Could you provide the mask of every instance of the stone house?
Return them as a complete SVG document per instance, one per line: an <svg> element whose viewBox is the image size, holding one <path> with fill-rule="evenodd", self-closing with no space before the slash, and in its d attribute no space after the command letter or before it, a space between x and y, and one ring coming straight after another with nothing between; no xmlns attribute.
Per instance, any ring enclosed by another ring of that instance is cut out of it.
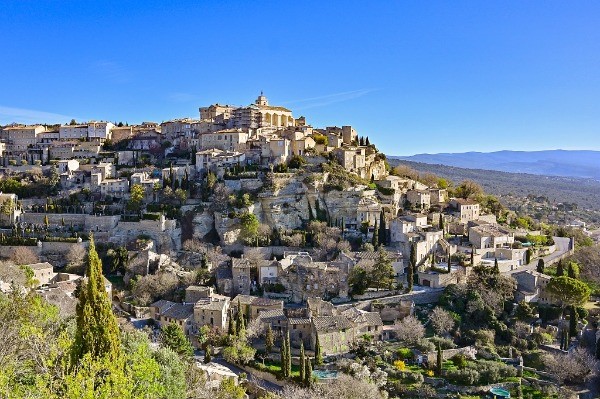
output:
<svg viewBox="0 0 600 399"><path fill-rule="evenodd" d="M459 222L465 224L471 221L479 220L480 214L480 204L472 200L457 198L451 199L449 204L451 208L453 208L454 212L459 220Z"/></svg>
<svg viewBox="0 0 600 399"><path fill-rule="evenodd" d="M53 266L47 262L40 263L30 264L24 266L31 269L34 274L33 279L38 281L38 286L47 285L53 281L56 275L53 270Z"/></svg>
<svg viewBox="0 0 600 399"><path fill-rule="evenodd" d="M173 323L179 326L187 336L193 332L193 327L194 305L185 303L183 304L173 302L166 300L160 300L150 305L150 317L160 326Z"/></svg>
<svg viewBox="0 0 600 399"><path fill-rule="evenodd" d="M249 259L241 258L232 258L231 263L233 291L233 295L240 294L249 295L252 286L251 273L253 266Z"/></svg>
<svg viewBox="0 0 600 399"><path fill-rule="evenodd" d="M536 302L542 304L547 304L552 303L552 298L545 292L545 288L550 280L551 276L535 271L527 270L513 274L513 278L517 281L517 289L515 293L515 301Z"/></svg>
<svg viewBox="0 0 600 399"><path fill-rule="evenodd" d="M509 230L497 224L481 223L477 223L476 225L469 228L468 233L470 243L477 249L492 249L504 247L510 248L514 241L514 234Z"/></svg>
<svg viewBox="0 0 600 399"><path fill-rule="evenodd" d="M228 324L228 318L230 306L230 299L229 297L213 294L210 297L198 300L194 305L193 310L194 322L196 330L205 325L220 331L226 331Z"/></svg>
<svg viewBox="0 0 600 399"><path fill-rule="evenodd" d="M250 321L255 320L262 311L283 310L283 301L240 294L235 297L231 302L231 306L236 314L238 310L238 306L241 306L246 317Z"/></svg>
<svg viewBox="0 0 600 399"><path fill-rule="evenodd" d="M430 191L426 190L409 190L406 195L407 202L410 203L411 207L424 210L429 209L431 202L431 196Z"/></svg>
<svg viewBox="0 0 600 399"><path fill-rule="evenodd" d="M313 330L310 349L314 350L318 335L319 342L323 355L334 355L346 353L350 350L351 345L355 338L355 336L352 323L344 316L338 315L334 316L320 316L314 317L311 319Z"/></svg>

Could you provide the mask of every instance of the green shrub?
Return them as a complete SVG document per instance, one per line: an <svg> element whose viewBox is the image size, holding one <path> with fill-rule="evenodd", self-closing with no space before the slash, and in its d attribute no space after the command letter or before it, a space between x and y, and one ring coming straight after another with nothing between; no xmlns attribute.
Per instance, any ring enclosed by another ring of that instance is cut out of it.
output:
<svg viewBox="0 0 600 399"><path fill-rule="evenodd" d="M412 359L414 355L412 350L408 348L399 348L396 353L399 359L404 360Z"/></svg>
<svg viewBox="0 0 600 399"><path fill-rule="evenodd" d="M450 381L456 384L461 385L473 385L477 383L480 379L480 374L477 370L471 369L466 369L462 370L450 370L446 372L446 378Z"/></svg>

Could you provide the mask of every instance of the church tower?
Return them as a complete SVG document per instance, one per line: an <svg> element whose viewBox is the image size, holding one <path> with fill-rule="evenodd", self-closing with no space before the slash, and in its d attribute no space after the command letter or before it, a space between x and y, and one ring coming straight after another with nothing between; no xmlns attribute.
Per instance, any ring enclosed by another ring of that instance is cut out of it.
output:
<svg viewBox="0 0 600 399"><path fill-rule="evenodd" d="M267 106L269 105L266 96L264 96L262 90L260 94L255 102L256 105L263 106Z"/></svg>

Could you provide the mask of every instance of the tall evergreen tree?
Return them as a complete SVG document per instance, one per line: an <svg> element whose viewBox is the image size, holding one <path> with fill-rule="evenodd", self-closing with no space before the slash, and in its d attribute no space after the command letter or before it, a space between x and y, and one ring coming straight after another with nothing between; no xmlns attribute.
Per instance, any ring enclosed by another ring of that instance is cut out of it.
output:
<svg viewBox="0 0 600 399"><path fill-rule="evenodd" d="M576 337L577 335L578 315L577 311L575 307L576 306L571 306L570 310L569 331L569 335L572 336Z"/></svg>
<svg viewBox="0 0 600 399"><path fill-rule="evenodd" d="M267 328L265 336L265 347L267 354L271 353L274 345L274 341L273 332L270 323L267 326Z"/></svg>
<svg viewBox="0 0 600 399"><path fill-rule="evenodd" d="M233 312L232 309L229 313L228 328L228 334L233 336L237 336L236 322L234 318Z"/></svg>
<svg viewBox="0 0 600 399"><path fill-rule="evenodd" d="M245 330L245 323L244 312L241 306L240 300L238 299L237 309L236 322L236 326L238 335L244 334Z"/></svg>
<svg viewBox="0 0 600 399"><path fill-rule="evenodd" d="M410 253L409 264L407 272L407 287L409 292L411 292L413 288L414 280L414 274L416 266L416 251L415 244L411 245Z"/></svg>
<svg viewBox="0 0 600 399"><path fill-rule="evenodd" d="M379 241L382 245L386 245L387 243L387 233L385 215L383 208L380 214L379 231L379 238L378 236Z"/></svg>
<svg viewBox="0 0 600 399"><path fill-rule="evenodd" d="M493 274L499 275L500 273L498 262L498 260L496 257L494 261L494 266L492 272L493 270Z"/></svg>
<svg viewBox="0 0 600 399"><path fill-rule="evenodd" d="M438 342L437 351L437 375L440 376L442 375L443 359L443 357L441 347L439 343Z"/></svg>
<svg viewBox="0 0 600 399"><path fill-rule="evenodd" d="M556 272L556 276L559 277L564 275L564 268L563 264L562 259L558 261Z"/></svg>
<svg viewBox="0 0 600 399"><path fill-rule="evenodd" d="M440 213L439 218L439 225L440 231L441 229L444 234L444 228L445 230L443 215L444 214Z"/></svg>
<svg viewBox="0 0 600 399"><path fill-rule="evenodd" d="M578 276L578 272L577 265L573 262L569 262L567 269L567 276L571 278L576 279Z"/></svg>
<svg viewBox="0 0 600 399"><path fill-rule="evenodd" d="M285 365L287 361L287 356L286 351L287 349L286 340L282 333L281 341L280 354L281 371L284 378L287 377L286 374L286 369Z"/></svg>
<svg viewBox="0 0 600 399"><path fill-rule="evenodd" d="M538 261L536 269L538 273L544 273L545 267L544 260L540 258Z"/></svg>
<svg viewBox="0 0 600 399"><path fill-rule="evenodd" d="M312 383L312 373L313 369L312 368L312 364L310 358L307 357L306 359L305 374L305 378L304 382L307 387L311 387L310 386Z"/></svg>
<svg viewBox="0 0 600 399"><path fill-rule="evenodd" d="M376 249L379 247L379 234L377 221L375 221L375 224L372 236L372 242L371 242L375 250Z"/></svg>
<svg viewBox="0 0 600 399"><path fill-rule="evenodd" d="M313 215L313 210L309 199L308 201L308 205L309 217L309 221L311 221L315 220L314 213Z"/></svg>
<svg viewBox="0 0 600 399"><path fill-rule="evenodd" d="M300 350L299 375L300 381L305 381L306 363L304 347L303 342L301 342Z"/></svg>
<svg viewBox="0 0 600 399"><path fill-rule="evenodd" d="M532 252L531 248L528 248L526 252L526 264L532 263L531 262Z"/></svg>
<svg viewBox="0 0 600 399"><path fill-rule="evenodd" d="M315 349L315 364L318 365L322 365L323 363L323 357L320 343L318 334L316 334Z"/></svg>
<svg viewBox="0 0 600 399"><path fill-rule="evenodd" d="M160 340L164 346L168 347L178 354L189 357L193 356L193 347L180 326L173 322L162 326L161 329Z"/></svg>
<svg viewBox="0 0 600 399"><path fill-rule="evenodd" d="M211 345L207 345L205 350L204 363L206 364L211 362L212 358L212 347Z"/></svg>
<svg viewBox="0 0 600 399"><path fill-rule="evenodd" d="M365 146L370 146L370 143L368 135L365 140Z"/></svg>
<svg viewBox="0 0 600 399"><path fill-rule="evenodd" d="M291 349L290 335L289 330L288 330L286 334L286 357L285 362L286 360L285 367L286 371L285 374L287 378L291 377L292 356Z"/></svg>
<svg viewBox="0 0 600 399"><path fill-rule="evenodd" d="M474 265L474 250L472 247L470 257L470 264L472 268Z"/></svg>
<svg viewBox="0 0 600 399"><path fill-rule="evenodd" d="M96 251L93 237L91 235L88 254L86 258L86 275L79 290L79 302L76 308L76 323L77 327L71 355L73 367L85 354L90 354L93 359L105 359L112 362L116 362L122 358L120 335L116 318L112 311L111 302L105 288L101 261Z"/></svg>

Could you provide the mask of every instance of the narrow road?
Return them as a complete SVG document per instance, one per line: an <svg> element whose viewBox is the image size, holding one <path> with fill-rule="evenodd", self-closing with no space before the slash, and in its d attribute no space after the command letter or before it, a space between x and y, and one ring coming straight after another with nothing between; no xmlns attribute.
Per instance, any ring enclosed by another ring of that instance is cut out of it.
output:
<svg viewBox="0 0 600 399"><path fill-rule="evenodd" d="M542 258L546 266L550 265L554 261L569 251L570 243L570 238L566 237L553 237L556 246L556 250L551 254ZM506 273L507 274L513 274L528 270L536 270L539 259L536 259L528 264L518 268Z"/></svg>

